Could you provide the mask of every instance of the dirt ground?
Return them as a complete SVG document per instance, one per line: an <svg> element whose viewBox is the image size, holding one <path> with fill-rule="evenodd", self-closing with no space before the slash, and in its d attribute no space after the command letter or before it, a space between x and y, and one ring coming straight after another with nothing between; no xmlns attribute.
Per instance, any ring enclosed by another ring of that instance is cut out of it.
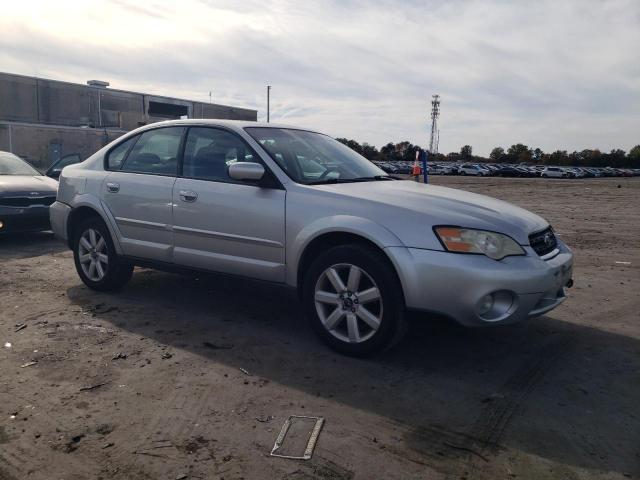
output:
<svg viewBox="0 0 640 480"><path fill-rule="evenodd" d="M293 479L611 479L640 477L640 179L565 180L433 177L432 182L492 195L530 209L548 219L576 254L574 284L567 302L548 315L517 325L472 331L421 315L414 315L410 335L397 349L368 360L351 359L331 352L313 336L294 297L282 289L246 281L207 276L187 277L137 268L131 283L119 294L99 294L84 288L75 272L71 253L48 233L0 239L0 479ZM327 419L310 462L275 458L267 456L286 416L317 415Z"/></svg>

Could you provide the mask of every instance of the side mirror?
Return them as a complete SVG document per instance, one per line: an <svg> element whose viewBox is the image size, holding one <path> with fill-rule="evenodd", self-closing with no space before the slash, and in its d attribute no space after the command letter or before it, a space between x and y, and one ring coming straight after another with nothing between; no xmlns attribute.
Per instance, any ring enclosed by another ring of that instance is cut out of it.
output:
<svg viewBox="0 0 640 480"><path fill-rule="evenodd" d="M242 181L255 182L261 180L265 173L265 169L261 164L250 162L235 162L228 167L228 171L229 177L235 180Z"/></svg>

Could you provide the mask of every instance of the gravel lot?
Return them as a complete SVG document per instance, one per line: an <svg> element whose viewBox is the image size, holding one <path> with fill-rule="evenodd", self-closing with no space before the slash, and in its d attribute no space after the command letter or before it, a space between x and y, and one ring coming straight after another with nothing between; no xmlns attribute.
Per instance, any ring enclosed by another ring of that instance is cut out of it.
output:
<svg viewBox="0 0 640 480"><path fill-rule="evenodd" d="M294 296L282 289L241 280L202 276L194 278L140 269L121 294L97 294L84 287L75 273L71 253L48 233L0 239L0 347L0 455L0 479L336 479L593 479L640 478L640 179L565 180L433 177L432 182L488 194L514 203L545 216L576 253L575 284L566 303L548 315L522 324L491 329L467 330L436 319L415 315L410 336L395 350L365 361L343 357L329 351L313 335ZM312 460L305 462L267 456L286 416L291 415L320 415L327 419Z"/></svg>

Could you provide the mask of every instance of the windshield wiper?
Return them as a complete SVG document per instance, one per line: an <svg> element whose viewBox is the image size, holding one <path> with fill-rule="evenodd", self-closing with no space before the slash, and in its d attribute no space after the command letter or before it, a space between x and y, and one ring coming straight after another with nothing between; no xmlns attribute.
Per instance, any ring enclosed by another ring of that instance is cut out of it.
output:
<svg viewBox="0 0 640 480"><path fill-rule="evenodd" d="M379 175L374 176L365 177L345 178L334 178L315 181L307 183L307 185L333 184L344 183L369 182L367 181L379 181L394 180L395 178L389 176Z"/></svg>

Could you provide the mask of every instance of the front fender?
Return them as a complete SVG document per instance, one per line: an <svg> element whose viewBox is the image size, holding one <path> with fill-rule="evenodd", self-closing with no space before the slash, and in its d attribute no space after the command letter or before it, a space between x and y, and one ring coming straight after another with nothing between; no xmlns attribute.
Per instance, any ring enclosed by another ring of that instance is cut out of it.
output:
<svg viewBox="0 0 640 480"><path fill-rule="evenodd" d="M388 247L405 247L403 243L392 231L381 225L365 218L348 215L335 215L315 220L287 238L287 284L293 287L297 287L297 275L299 263L305 250L310 243L324 234L333 233L347 233L359 236L375 244L381 249Z"/></svg>

